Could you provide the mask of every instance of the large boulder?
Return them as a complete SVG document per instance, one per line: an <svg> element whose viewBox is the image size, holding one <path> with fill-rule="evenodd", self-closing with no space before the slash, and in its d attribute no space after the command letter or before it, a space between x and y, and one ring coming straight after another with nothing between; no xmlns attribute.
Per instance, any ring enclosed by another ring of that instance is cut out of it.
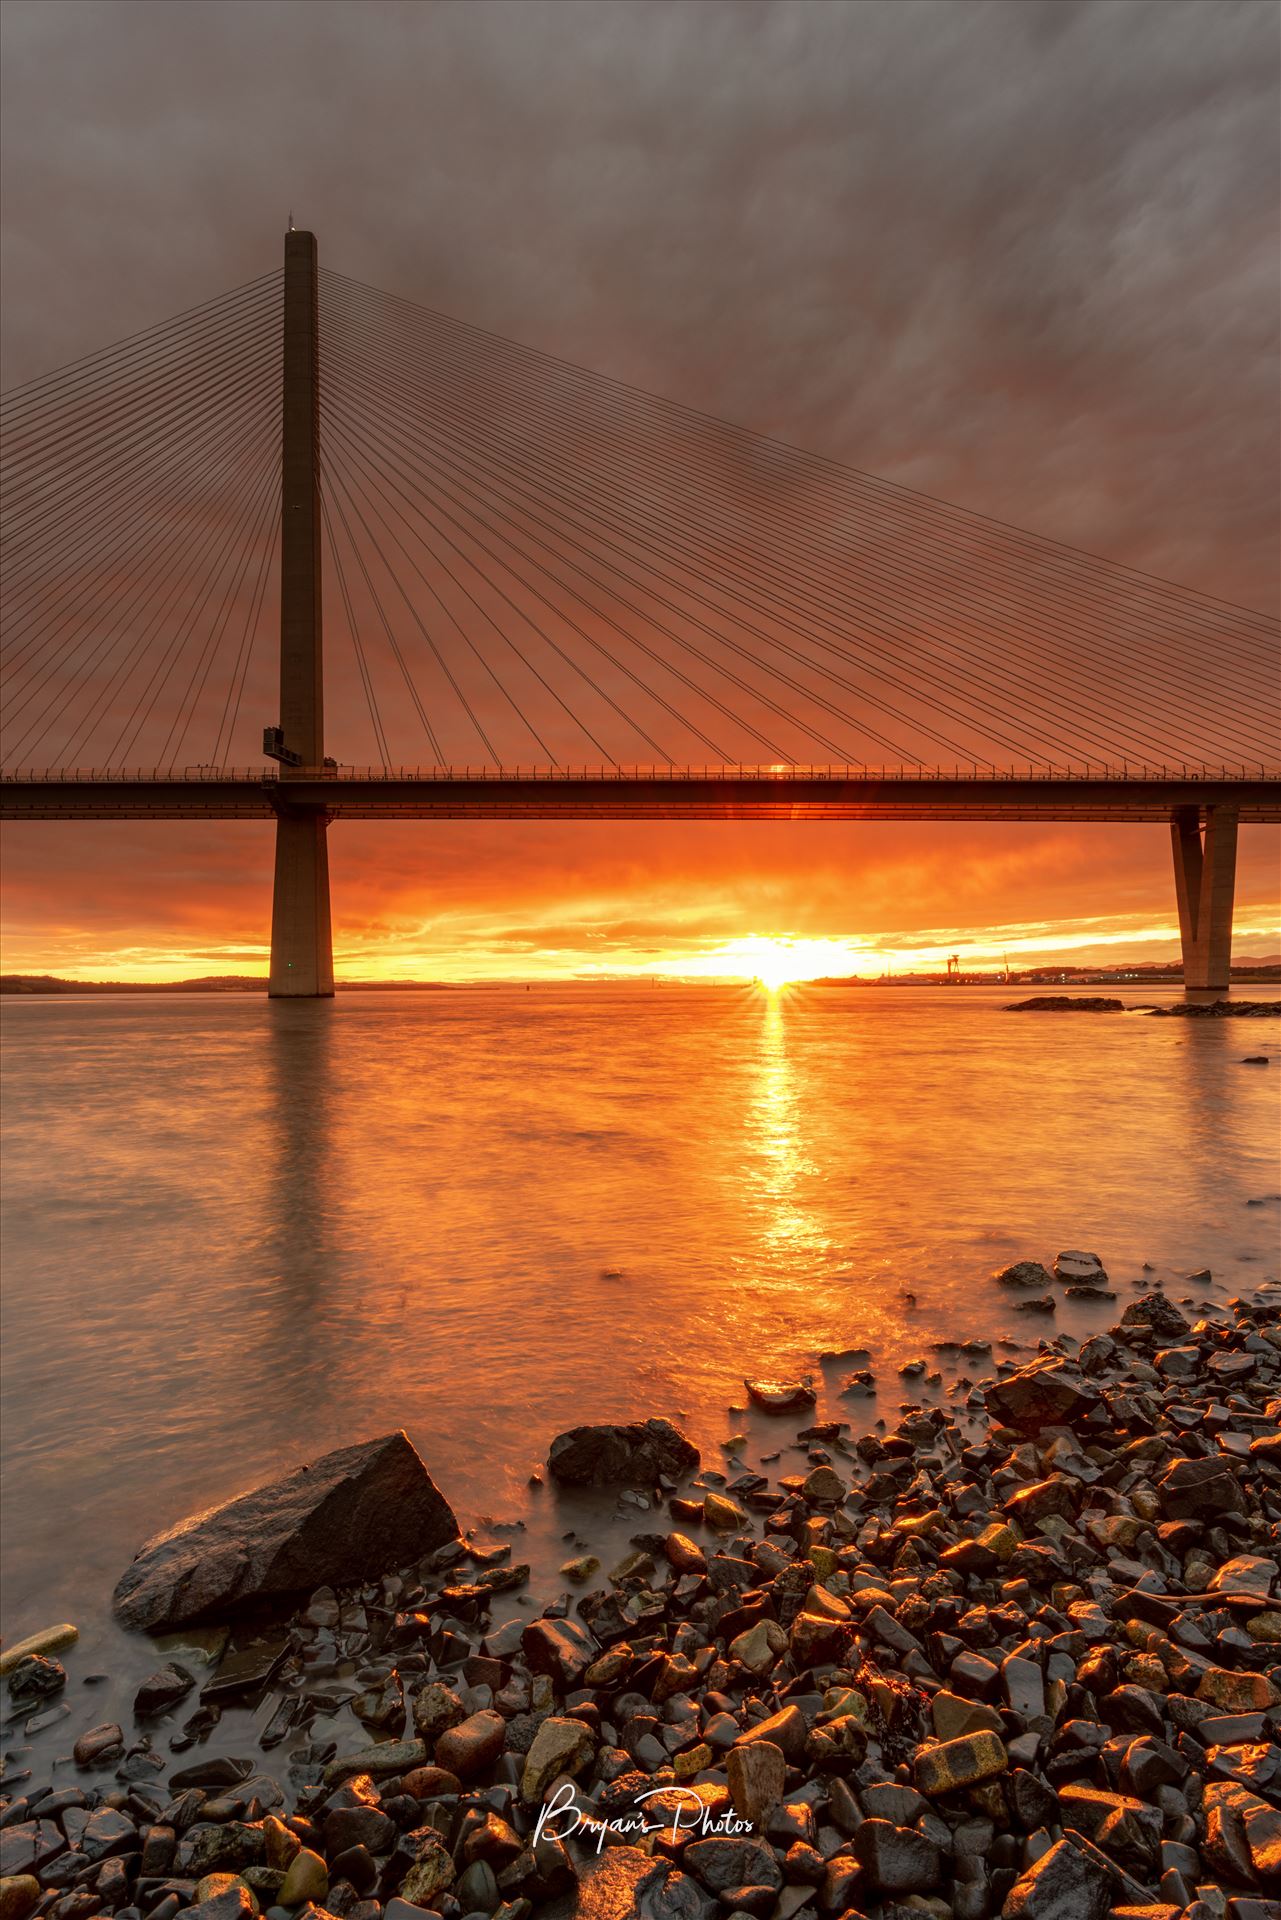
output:
<svg viewBox="0 0 1281 1920"><path fill-rule="evenodd" d="M1088 1416L1102 1402L1099 1390L1071 1365L1054 1355L1045 1355L987 1389L984 1395L989 1415L1008 1427L1030 1435L1049 1425L1074 1425Z"/></svg>
<svg viewBox="0 0 1281 1920"><path fill-rule="evenodd" d="M187 1520L148 1541L119 1581L113 1599L115 1612L125 1625L160 1633L205 1618L223 1616L252 1601L310 1591L318 1586L357 1583L401 1566L457 1537L456 1518L406 1434L399 1431L331 1452L277 1480Z"/></svg>
<svg viewBox="0 0 1281 1920"><path fill-rule="evenodd" d="M580 1426L557 1435L551 1445L547 1462L553 1478L567 1485L601 1487L618 1485L638 1487L653 1486L662 1476L675 1480L698 1468L700 1457L696 1448L667 1419L655 1418L644 1422Z"/></svg>

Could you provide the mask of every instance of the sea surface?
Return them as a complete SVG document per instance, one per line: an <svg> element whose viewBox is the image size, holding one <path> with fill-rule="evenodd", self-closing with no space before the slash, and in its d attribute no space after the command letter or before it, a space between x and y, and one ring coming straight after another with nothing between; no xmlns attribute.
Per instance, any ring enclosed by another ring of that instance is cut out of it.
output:
<svg viewBox="0 0 1281 1920"><path fill-rule="evenodd" d="M812 1374L823 1414L865 1423L911 1400L964 1396L985 1361L938 1358L933 1342L989 1338L997 1360L1058 1330L1080 1337L1111 1322L1138 1285L1213 1304L1278 1275L1281 1022L1009 1014L1010 989L582 986L341 993L333 1003L273 1003L257 996L6 998L0 1006L3 1040L3 1630L6 1641L62 1618L82 1627L74 1670L112 1675L44 1744L61 1753L85 1724L126 1714L130 1687L156 1656L110 1625L109 1592L142 1540L181 1517L328 1448L404 1426L465 1524L532 1561L547 1598L571 1528L593 1542L637 1528L530 1482L556 1432L581 1421L671 1415L719 1467L729 1435L748 1435L735 1457L752 1466L780 1437L767 1415L742 1413L744 1375ZM1116 1303L1061 1301L1054 1321L1020 1313L989 1275L1008 1260L1097 1251L1113 1279ZM861 1363L877 1373L879 1400L841 1398L840 1383ZM897 1374L918 1355L940 1369L933 1382ZM1135 1007L1180 997L1151 987L1125 994ZM862 1348L870 1360L822 1361L823 1352Z"/></svg>

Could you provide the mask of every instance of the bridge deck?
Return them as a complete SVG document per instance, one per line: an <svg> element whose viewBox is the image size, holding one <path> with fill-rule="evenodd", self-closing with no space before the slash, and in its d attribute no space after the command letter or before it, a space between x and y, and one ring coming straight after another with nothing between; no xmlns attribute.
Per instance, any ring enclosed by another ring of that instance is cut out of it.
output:
<svg viewBox="0 0 1281 1920"><path fill-rule="evenodd" d="M1231 806L1248 822L1281 822L1281 774L1262 768L1256 777L1215 769L1008 774L977 771L842 768L615 770L562 771L541 769L505 771L458 769L403 770L363 769L170 773L86 771L0 775L0 818L8 820L169 819L269 819L294 808L322 807L334 818L830 819L1168 821L1179 809Z"/></svg>

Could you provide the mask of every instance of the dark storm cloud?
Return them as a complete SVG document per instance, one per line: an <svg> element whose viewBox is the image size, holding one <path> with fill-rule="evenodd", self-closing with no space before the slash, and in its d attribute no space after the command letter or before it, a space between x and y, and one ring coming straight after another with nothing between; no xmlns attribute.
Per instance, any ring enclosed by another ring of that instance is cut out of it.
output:
<svg viewBox="0 0 1281 1920"><path fill-rule="evenodd" d="M274 266L286 212L317 228L328 264L492 328L887 475L1244 602L1268 606L1277 592L1277 14L1270 2L897 3L645 4L271 0L180 4L9 0L3 12L6 386Z"/></svg>

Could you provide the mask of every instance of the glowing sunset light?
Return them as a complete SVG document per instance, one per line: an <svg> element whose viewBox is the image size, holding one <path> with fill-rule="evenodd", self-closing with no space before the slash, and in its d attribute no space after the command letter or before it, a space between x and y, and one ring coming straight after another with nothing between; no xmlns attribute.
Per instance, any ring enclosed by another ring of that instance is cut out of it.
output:
<svg viewBox="0 0 1281 1920"><path fill-rule="evenodd" d="M851 977L871 970L872 956L857 944L837 938L800 938L748 935L728 942L713 951L681 964L681 976L757 980L772 993L785 985L818 978Z"/></svg>

